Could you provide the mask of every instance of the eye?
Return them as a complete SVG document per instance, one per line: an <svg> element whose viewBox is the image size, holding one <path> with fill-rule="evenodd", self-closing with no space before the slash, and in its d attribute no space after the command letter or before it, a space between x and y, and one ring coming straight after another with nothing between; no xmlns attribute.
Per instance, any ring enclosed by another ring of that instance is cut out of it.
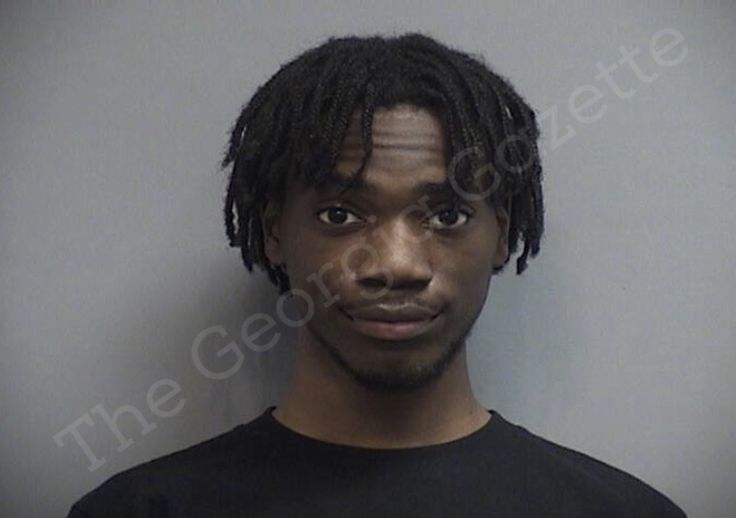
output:
<svg viewBox="0 0 736 518"><path fill-rule="evenodd" d="M472 214L467 211L455 207L451 207L440 211L434 214L429 220L430 226L440 229L451 229L459 227L467 223L472 216Z"/></svg>
<svg viewBox="0 0 736 518"><path fill-rule="evenodd" d="M362 220L346 208L336 206L334 207L329 207L321 210L316 213L317 216L323 223L334 226L345 226L345 225L361 221ZM351 221L350 218L354 218Z"/></svg>

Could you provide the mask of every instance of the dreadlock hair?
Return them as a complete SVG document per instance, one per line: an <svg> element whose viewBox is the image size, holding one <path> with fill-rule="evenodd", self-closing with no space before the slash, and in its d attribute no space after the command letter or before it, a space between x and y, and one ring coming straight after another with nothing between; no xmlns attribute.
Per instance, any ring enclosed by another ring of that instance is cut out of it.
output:
<svg viewBox="0 0 736 518"><path fill-rule="evenodd" d="M533 111L507 80L487 67L482 58L450 48L423 34L409 33L391 37L381 36L332 38L283 65L267 82L258 88L233 125L221 165L223 170L232 164L224 207L226 231L231 247L240 247L243 261L250 272L255 264L262 268L281 293L289 291L289 280L283 266L272 264L265 255L261 213L268 199L282 201L287 179L291 174L309 186L319 186L334 180L334 169L351 116L358 109L361 113L362 146L364 153L360 166L352 178L358 183L372 151L372 122L375 109L404 103L431 110L442 119L452 157L469 155L454 171L459 185L470 188L474 172L484 167L494 173L494 190L486 199L490 205L502 204L510 211L509 254L516 252L520 236L524 242L523 252L516 262L517 275L526 269L528 255L537 256L543 229L542 169L537 144L539 132ZM511 255L504 264L493 269L494 273L501 272Z"/></svg>

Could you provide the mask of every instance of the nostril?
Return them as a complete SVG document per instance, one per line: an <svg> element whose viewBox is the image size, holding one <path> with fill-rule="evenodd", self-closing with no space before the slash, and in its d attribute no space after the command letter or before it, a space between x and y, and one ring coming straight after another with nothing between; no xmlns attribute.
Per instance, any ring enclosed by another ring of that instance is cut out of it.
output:
<svg viewBox="0 0 736 518"><path fill-rule="evenodd" d="M378 275L380 276L368 277L360 279L361 285L362 283L365 287L374 288L381 288L388 284L388 280L386 276L382 276Z"/></svg>

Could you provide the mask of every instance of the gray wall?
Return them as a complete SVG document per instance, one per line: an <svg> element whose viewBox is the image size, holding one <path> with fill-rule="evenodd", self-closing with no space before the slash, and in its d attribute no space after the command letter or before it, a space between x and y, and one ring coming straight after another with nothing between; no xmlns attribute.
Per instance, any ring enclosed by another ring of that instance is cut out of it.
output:
<svg viewBox="0 0 736 518"><path fill-rule="evenodd" d="M280 324L278 341L266 348L273 332L247 344L239 335L246 318L263 313L277 317L277 296L262 275L249 276L225 240L221 217L225 178L216 167L230 125L242 104L283 61L332 34L420 30L485 57L516 84L543 117L547 227L541 254L520 278L510 269L494 280L489 302L470 341L471 375L480 400L537 433L628 470L668 494L694 517L731 517L736 504L736 381L736 272L735 88L736 8L733 3L615 2L500 2L356 2L46 2L3 2L0 8L0 337L1 355L0 516L61 516L76 498L121 469L223 432L277 402L291 367L293 330ZM613 70L621 48L638 51L639 76L628 63ZM118 410L121 439L105 422ZM598 73L597 64L609 68L612 86ZM584 110L579 107L594 96L601 97Z"/></svg>

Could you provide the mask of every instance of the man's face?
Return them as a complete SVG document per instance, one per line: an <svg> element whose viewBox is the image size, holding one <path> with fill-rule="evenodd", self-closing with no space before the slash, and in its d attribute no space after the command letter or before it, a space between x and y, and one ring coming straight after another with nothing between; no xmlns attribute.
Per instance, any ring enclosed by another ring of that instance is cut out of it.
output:
<svg viewBox="0 0 736 518"><path fill-rule="evenodd" d="M326 349L333 361L363 386L375 390L405 391L420 387L439 377L463 346L466 337L484 305L494 264L499 267L507 257L508 212L489 207L485 200L468 201L460 197L453 210L452 189L424 191L425 184L447 184L448 154L443 125L431 112L408 105L376 110L373 123L373 153L364 172L365 186L339 194L336 189L319 191L290 180L282 208L269 203L264 215L267 257L274 263L284 263L304 322L300 331L305 339ZM359 116L356 112L348 129L335 170L345 179L359 166L362 155Z"/></svg>

